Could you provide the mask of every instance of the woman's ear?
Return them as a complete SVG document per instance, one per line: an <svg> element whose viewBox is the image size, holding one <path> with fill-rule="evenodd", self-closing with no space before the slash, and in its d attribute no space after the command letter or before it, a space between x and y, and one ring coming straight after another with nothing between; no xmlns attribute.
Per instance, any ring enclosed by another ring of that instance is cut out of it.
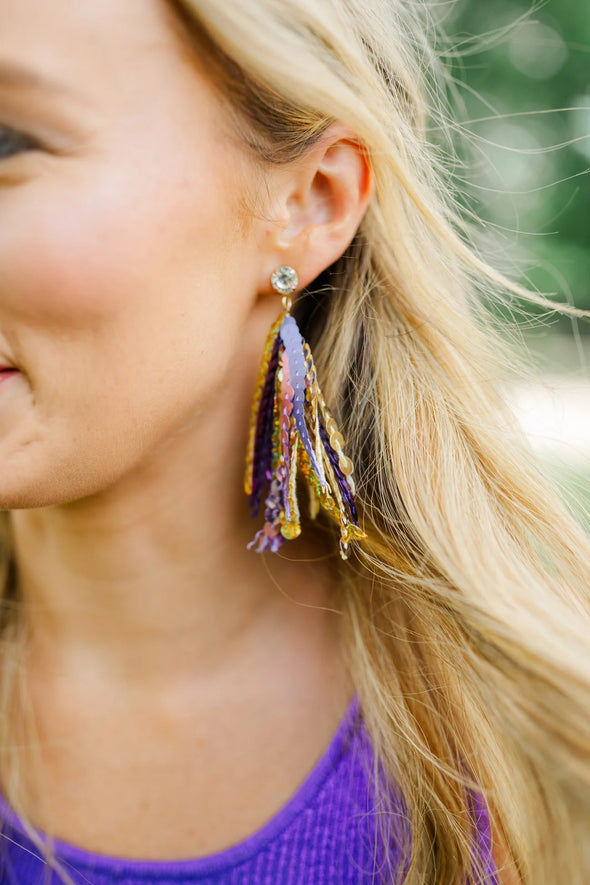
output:
<svg viewBox="0 0 590 885"><path fill-rule="evenodd" d="M352 131L336 122L326 130L316 144L294 163L282 168L276 179L272 214L276 221L267 230L263 275L260 291L270 291L268 283L272 270L281 265L290 265L297 270L301 288L309 285L318 275L343 254L355 235L366 209L373 190L372 172L367 153Z"/></svg>

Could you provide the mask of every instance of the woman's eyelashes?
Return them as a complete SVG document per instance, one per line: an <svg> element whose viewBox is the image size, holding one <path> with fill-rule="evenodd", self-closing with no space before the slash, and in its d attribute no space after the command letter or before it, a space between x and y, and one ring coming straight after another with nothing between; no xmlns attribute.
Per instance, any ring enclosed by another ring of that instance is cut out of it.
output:
<svg viewBox="0 0 590 885"><path fill-rule="evenodd" d="M39 141L33 137L25 133L0 124L0 160L7 159L17 154L41 149L41 145Z"/></svg>

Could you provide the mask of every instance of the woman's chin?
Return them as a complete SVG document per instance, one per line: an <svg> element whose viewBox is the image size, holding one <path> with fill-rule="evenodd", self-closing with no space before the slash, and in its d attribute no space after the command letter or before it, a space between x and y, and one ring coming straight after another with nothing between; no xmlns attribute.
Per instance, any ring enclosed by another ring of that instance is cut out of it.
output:
<svg viewBox="0 0 590 885"><path fill-rule="evenodd" d="M0 475L0 510L17 510L49 507L70 504L96 493L95 489L87 487L81 482L72 482L70 478L65 477L60 483L58 472L51 468L46 471L35 471L35 476L30 471L26 476L24 469L20 477L16 471L12 476Z"/></svg>

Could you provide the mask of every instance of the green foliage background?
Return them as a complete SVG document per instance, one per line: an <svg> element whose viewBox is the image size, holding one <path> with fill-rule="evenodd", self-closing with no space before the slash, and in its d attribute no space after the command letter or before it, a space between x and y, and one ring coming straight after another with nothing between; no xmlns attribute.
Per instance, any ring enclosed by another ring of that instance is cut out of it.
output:
<svg viewBox="0 0 590 885"><path fill-rule="evenodd" d="M435 6L455 49L445 59L456 83L454 90L460 104L460 121L467 127L472 147L463 173L469 181L470 208L486 221L511 275L516 267L522 280L584 309L590 309L590 24L590 0L551 0L533 5L505 0L460 0L454 4L440 3ZM553 321L552 330L572 333L572 320L563 317ZM590 323L582 320L577 326L580 333L590 334Z"/></svg>

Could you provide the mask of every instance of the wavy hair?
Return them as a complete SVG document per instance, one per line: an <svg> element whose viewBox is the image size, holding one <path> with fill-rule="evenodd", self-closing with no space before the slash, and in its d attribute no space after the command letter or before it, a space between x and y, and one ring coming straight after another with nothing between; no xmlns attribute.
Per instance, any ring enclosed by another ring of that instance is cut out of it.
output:
<svg viewBox="0 0 590 885"><path fill-rule="evenodd" d="M514 361L481 302L522 291L489 266L469 242L469 228L449 183L451 166L444 150L430 143L429 132L450 127L425 1L415 0L168 0L173 20L186 45L220 91L238 135L261 167L291 162L313 145L332 121L340 120L355 132L372 165L376 190L352 245L300 297L294 310L312 349L325 396L344 433L358 479L357 504L368 539L360 544L356 561L342 564L337 603L343 620L347 659L375 750L375 780L380 791L377 836L386 850L396 826L391 786L398 785L407 807L410 837L402 844L407 870L383 872L383 881L417 885L451 885L486 881L474 858L470 790L477 789L486 800L495 832L503 835L524 885L585 885L590 874L590 863L583 850L590 813L589 543L546 480L504 399L504 385ZM2 707L6 711L16 678L4 675ZM7 726L1 746L9 746Z"/></svg>

